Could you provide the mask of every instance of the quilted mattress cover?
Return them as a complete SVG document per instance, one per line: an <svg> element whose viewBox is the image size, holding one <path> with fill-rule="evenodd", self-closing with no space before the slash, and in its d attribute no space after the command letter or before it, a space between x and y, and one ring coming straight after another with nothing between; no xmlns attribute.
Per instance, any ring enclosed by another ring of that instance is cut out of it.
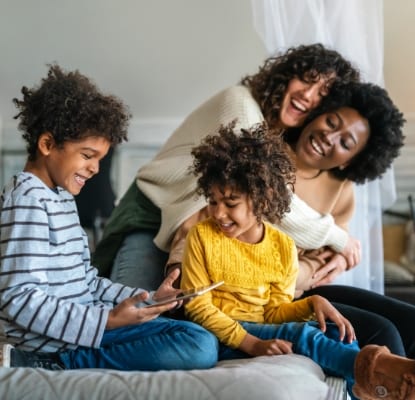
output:
<svg viewBox="0 0 415 400"><path fill-rule="evenodd" d="M336 378L327 378L319 366L309 359L300 355L291 354L281 356L257 357L249 359L222 361L214 368L207 370L140 372L125 372L113 370L85 369L77 370L55 371L27 368L0 368L0 400L131 400L135 399L152 400L252 400L256 399L267 400L346 400L343 380Z"/></svg>

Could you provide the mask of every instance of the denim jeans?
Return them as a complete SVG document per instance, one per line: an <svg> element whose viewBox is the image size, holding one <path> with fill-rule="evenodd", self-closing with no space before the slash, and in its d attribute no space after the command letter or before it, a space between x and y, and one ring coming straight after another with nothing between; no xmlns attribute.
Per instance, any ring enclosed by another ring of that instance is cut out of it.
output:
<svg viewBox="0 0 415 400"><path fill-rule="evenodd" d="M156 290L164 279L164 267L168 258L168 254L157 248L153 242L156 232L149 230L143 230L130 233L126 235L119 250L114 260L110 280L117 282L133 287L139 287L148 290Z"/></svg>
<svg viewBox="0 0 415 400"><path fill-rule="evenodd" d="M327 328L324 334L320 329L317 322L312 321L307 323L297 322L292 322L280 324L264 324L241 322L242 326L252 335L265 340L274 339L283 339L293 343L293 353L300 354L309 357L319 365L323 370L327 374L344 378L347 382L348 390L353 400L354 398L351 389L354 383L354 365L357 354L360 350L356 341L349 344L339 341L339 333L336 325L332 323L327 323ZM233 359L238 358L246 358L247 354L220 344L219 356L219 360Z"/></svg>
<svg viewBox="0 0 415 400"><path fill-rule="evenodd" d="M100 349L81 347L75 350L70 350L59 353L62 361L67 369L90 368L101 368L123 370L137 370L148 371L182 369L182 370L211 368L217 363L218 347L218 342L215 336L198 325L187 321L180 321L161 317L142 324L105 331Z"/></svg>
<svg viewBox="0 0 415 400"><path fill-rule="evenodd" d="M342 285L325 285L327 286L318 287L309 291L304 294L306 296L318 294L326 298L336 306L339 310L354 326L361 348L366 344L373 343L381 345L386 345L393 353L415 359L415 336L412 323L415 321L415 306L411 304L364 289Z"/></svg>

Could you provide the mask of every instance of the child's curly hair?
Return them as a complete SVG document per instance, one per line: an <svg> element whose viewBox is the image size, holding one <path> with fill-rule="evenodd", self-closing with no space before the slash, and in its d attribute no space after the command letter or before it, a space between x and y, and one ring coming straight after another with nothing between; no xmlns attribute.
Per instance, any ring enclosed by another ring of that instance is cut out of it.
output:
<svg viewBox="0 0 415 400"><path fill-rule="evenodd" d="M359 71L337 51L326 48L321 44L317 43L309 45L301 45L297 47L291 47L286 52L281 55L268 58L260 68L256 74L244 77L240 83L249 88L254 98L260 106L265 119L270 127L275 127L279 120L279 114L282 101L289 83L294 77L309 82L316 82L322 77L328 77L333 76L328 83L328 86L345 85L351 82L358 81L360 77Z"/></svg>
<svg viewBox="0 0 415 400"><path fill-rule="evenodd" d="M194 159L191 171L197 178L197 194L208 198L211 187L217 185L221 188L229 187L248 196L252 201L254 213L258 220L266 219L273 223L278 222L289 209L291 198L291 193L295 179L294 166L279 135L268 130L265 123L256 125L250 129L240 129L240 135L235 133L236 120L226 126L221 126L217 135L207 136L191 153Z"/></svg>
<svg viewBox="0 0 415 400"><path fill-rule="evenodd" d="M23 137L27 144L29 160L34 160L36 156L37 144L39 137L42 133L48 132L52 134L58 146L62 146L65 141L75 141L88 136L103 136L115 145L127 139L128 122L131 116L123 102L114 96L102 94L91 80L79 73L79 71L65 72L57 64L50 65L47 77L41 80L40 85L31 89L22 86L23 100L13 99L14 104L21 111L13 118L20 119L19 128L23 133Z"/></svg>

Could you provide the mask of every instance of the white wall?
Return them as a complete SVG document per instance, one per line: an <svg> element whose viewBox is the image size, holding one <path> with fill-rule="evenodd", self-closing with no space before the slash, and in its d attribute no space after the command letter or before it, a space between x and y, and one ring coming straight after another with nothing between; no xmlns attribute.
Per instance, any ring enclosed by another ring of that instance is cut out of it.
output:
<svg viewBox="0 0 415 400"><path fill-rule="evenodd" d="M411 0L384 0L384 20L385 66L384 71L386 88L400 109L404 112L407 122L404 129L406 137L405 145L401 152L401 156L395 161L394 166L398 196L397 202L393 205L393 210L409 214L409 207L407 198L410 193L415 198L415 180L414 176L415 166L415 102L414 98L415 90L415 48L414 44L415 32L415 2ZM396 221L400 223L404 220L400 219ZM386 222L390 218L385 218Z"/></svg>
<svg viewBox="0 0 415 400"><path fill-rule="evenodd" d="M146 161L179 123L193 108L220 89L238 82L242 76L254 72L266 57L265 47L253 27L250 0L46 0L0 0L0 115L4 121L3 144L10 149L23 148L21 133L17 131L17 121L12 118L16 111L11 99L19 96L22 85L32 86L48 73L46 63L57 62L66 69L76 69L93 78L101 89L119 95L129 106L133 115L129 134L129 143L120 147L123 155L114 161L115 189L120 196L131 181L139 165ZM6 166L0 174L0 184L14 172L21 169L25 156L12 152L2 158Z"/></svg>
<svg viewBox="0 0 415 400"><path fill-rule="evenodd" d="M415 4L413 0L384 0L384 44L385 56L384 65L385 85L395 102L408 118L415 121L415 102L414 98L415 90Z"/></svg>
<svg viewBox="0 0 415 400"><path fill-rule="evenodd" d="M265 48L253 29L250 0L55 0L0 0L0 113L3 117L6 129L17 124L11 119L15 110L10 100L19 94L21 85L35 85L47 72L46 63L56 61L64 67L70 69L76 68L94 79L101 88L112 92L124 99L136 119L182 118L196 105L219 89L236 82L244 75L255 71L265 57Z"/></svg>
<svg viewBox="0 0 415 400"><path fill-rule="evenodd" d="M0 115L3 121L4 132L3 146L21 146L20 135L16 128L17 122L12 118L15 112L11 99L20 95L20 87L36 85L47 72L46 63L57 62L67 69L77 69L94 79L100 87L121 97L130 107L134 118L130 130L130 142L144 141L160 142L183 117L202 101L221 88L236 83L243 75L255 72L266 56L265 49L252 24L251 0L12 0L0 0ZM415 34L415 2L411 0L384 0L385 56L385 84L397 104L411 121L415 121L415 49L413 45ZM135 173L135 169L127 173L126 181ZM415 135L414 130L408 128L407 135ZM414 122L407 127L415 127Z"/></svg>
<svg viewBox="0 0 415 400"><path fill-rule="evenodd" d="M56 61L66 68L76 68L95 79L99 86L120 96L129 104L135 117L140 119L169 118L182 118L195 105L220 88L237 81L242 75L255 71L265 57L265 48L253 29L250 0L35 0L0 0L0 113L6 127L15 126L12 117L15 111L10 99L18 95L22 85L34 85L46 72L46 63ZM407 114L415 113L415 103L412 98L415 91L415 53L413 45L415 34L415 2L411 0L384 0L385 22L385 79L387 88L403 111Z"/></svg>

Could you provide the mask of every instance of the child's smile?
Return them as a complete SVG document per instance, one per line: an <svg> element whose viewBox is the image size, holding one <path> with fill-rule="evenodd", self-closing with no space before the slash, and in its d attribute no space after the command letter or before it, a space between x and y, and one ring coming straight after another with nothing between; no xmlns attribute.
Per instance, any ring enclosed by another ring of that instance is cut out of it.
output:
<svg viewBox="0 0 415 400"><path fill-rule="evenodd" d="M88 178L83 177L77 174L75 176L76 181L77 181L81 188L83 187L85 183Z"/></svg>
<svg viewBox="0 0 415 400"><path fill-rule="evenodd" d="M99 172L99 162L107 153L111 144L105 137L99 136L89 136L77 141L67 141L62 146L58 146L50 133L45 133L40 136L38 147L42 157L38 157L35 161L27 163L25 170L32 173L40 178L49 188L61 187L69 192L73 195L77 195L85 185L86 181Z"/></svg>
<svg viewBox="0 0 415 400"><path fill-rule="evenodd" d="M209 214L215 221L222 232L227 236L249 243L257 243L261 241L263 236L263 225L258 223L257 217L254 215L251 202L247 195L238 192L228 187L221 189L217 186L213 186L210 191L208 208Z"/></svg>

